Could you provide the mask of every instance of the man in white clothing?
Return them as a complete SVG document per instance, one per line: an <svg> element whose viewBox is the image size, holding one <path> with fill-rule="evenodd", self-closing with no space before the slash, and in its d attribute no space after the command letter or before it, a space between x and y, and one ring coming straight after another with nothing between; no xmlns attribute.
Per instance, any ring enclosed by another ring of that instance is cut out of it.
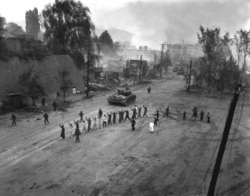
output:
<svg viewBox="0 0 250 196"><path fill-rule="evenodd" d="M153 133L154 131L154 122L151 121L149 124L149 129L150 133Z"/></svg>

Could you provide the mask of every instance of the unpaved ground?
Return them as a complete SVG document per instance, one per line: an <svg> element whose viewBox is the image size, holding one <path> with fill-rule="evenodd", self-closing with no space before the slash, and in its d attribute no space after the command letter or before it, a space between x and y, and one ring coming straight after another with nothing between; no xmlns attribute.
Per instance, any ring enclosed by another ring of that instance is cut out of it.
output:
<svg viewBox="0 0 250 196"><path fill-rule="evenodd" d="M80 136L81 142L76 144L73 138L69 138L70 129L66 123L78 118L79 110L84 110L85 116L95 116L100 107L106 112L120 109L121 107L107 105L106 96L98 96L90 100L78 102L66 112L50 112L50 125L44 125L42 120L36 120L43 115L36 115L18 114L17 127L10 127L9 115L0 116L0 195L6 196L27 195L52 196L89 195L144 195L156 196L161 195L205 195L207 191L215 158L225 122L230 100L206 97L195 94L187 94L183 89L184 85L179 76L175 76L171 79L155 80L152 85L152 94L146 94L147 85L133 87L137 96L136 105L145 104L149 106L150 117L158 109L163 112L167 105L171 107L170 119L162 116L156 133L149 133L149 124L151 117L139 119L136 124L136 131L132 132L129 122L113 125L88 133L84 133ZM250 159L250 137L249 104L248 95L243 101L243 96L241 96L235 115L229 140L222 164L221 174L218 180L216 192L220 195L250 195L250 169L249 165ZM190 120L191 108L195 105L211 114L211 123L202 122ZM64 122L66 126L66 140L61 140L60 135L60 129L57 125ZM187 121L182 121L182 111L184 107L188 113ZM241 106L244 100L244 108L241 113Z"/></svg>

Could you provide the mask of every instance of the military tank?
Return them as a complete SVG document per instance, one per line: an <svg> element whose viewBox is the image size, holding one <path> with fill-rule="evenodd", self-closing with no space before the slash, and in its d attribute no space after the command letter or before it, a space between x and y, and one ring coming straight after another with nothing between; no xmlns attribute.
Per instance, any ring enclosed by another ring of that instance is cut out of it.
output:
<svg viewBox="0 0 250 196"><path fill-rule="evenodd" d="M126 106L130 103L134 102L136 98L136 95L132 93L130 89L129 88L125 88L123 89L118 89L117 92L112 95L108 97L108 100L107 98L109 104L113 104Z"/></svg>

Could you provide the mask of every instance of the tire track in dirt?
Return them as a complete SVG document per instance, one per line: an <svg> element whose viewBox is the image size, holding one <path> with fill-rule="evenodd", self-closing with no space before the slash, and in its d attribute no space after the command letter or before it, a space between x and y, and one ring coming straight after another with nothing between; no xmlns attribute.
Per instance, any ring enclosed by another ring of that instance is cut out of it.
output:
<svg viewBox="0 0 250 196"><path fill-rule="evenodd" d="M23 151L25 152L26 150L26 153L20 153L17 158L17 162L29 157L42 150L48 148L52 145L57 145L57 147L53 153L52 151L50 156L46 155L49 160L49 161L47 165L50 165L57 164L62 161L60 157L59 155L58 157L58 142L55 142L58 137L58 129L52 127L52 131L51 128L46 127L46 130L50 129L50 135L44 134L42 138L39 132L39 127L33 132L35 132L33 137L32 135L28 141L22 140L20 142L20 146L18 146L19 150L24 146ZM18 149L12 149L8 150L10 157L13 152L13 154L18 153ZM137 169L133 172L131 168L130 167L131 171L129 175L133 177L133 173L136 173L141 170L139 166L138 165L138 169ZM40 173L46 171L46 166L43 165L38 169ZM111 106L106 105L108 104L104 104L104 109L108 109L112 110L114 108ZM92 106L92 112L96 110L94 109L99 109L100 105L97 104L96 108ZM153 103L154 99L155 98L149 96ZM32 180L31 176L28 181ZM90 155L94 152L89 152ZM5 163L7 168L8 163ZM6 158L6 153L4 158L2 159ZM36 137L36 135L37 131L38 133ZM159 100L161 99L160 97ZM101 103L101 98L100 101ZM89 114L91 113L86 113ZM6 146L9 147L11 146ZM34 146L33 148L31 147Z"/></svg>

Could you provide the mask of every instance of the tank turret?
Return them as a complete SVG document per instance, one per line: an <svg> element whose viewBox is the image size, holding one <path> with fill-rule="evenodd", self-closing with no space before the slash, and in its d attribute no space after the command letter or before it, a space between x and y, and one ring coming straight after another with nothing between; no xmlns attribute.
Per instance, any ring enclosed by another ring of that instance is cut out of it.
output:
<svg viewBox="0 0 250 196"><path fill-rule="evenodd" d="M112 95L108 97L108 100L107 98L109 104L114 104L126 106L130 103L134 102L136 98L136 95L132 93L130 89L126 88L122 89L118 89L117 92Z"/></svg>

